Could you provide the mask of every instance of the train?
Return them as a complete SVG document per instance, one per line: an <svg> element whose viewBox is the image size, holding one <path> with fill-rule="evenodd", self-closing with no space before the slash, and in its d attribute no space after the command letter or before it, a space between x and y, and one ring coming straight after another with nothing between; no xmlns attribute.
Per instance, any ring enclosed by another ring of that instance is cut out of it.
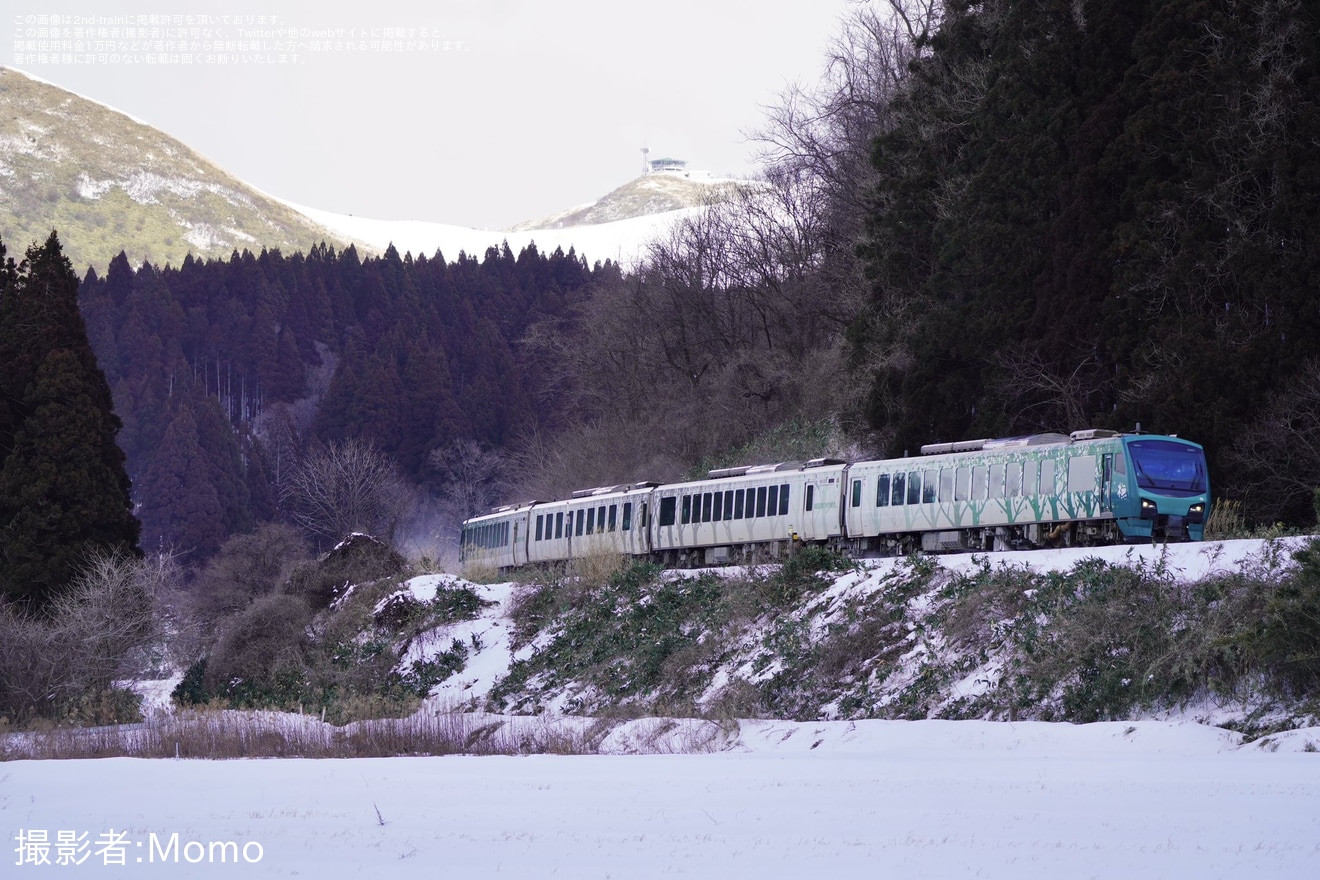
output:
<svg viewBox="0 0 1320 880"><path fill-rule="evenodd" d="M859 557L1169 541L1202 541L1211 492L1203 447L1175 436L1088 429L1079 431L929 444L915 457L851 462L832 458L711 470L704 479L674 483L640 482L579 490L566 499L509 504L463 522L460 543L463 566L502 569L567 561L595 554L621 554L679 568L773 561L802 545L823 545Z"/></svg>

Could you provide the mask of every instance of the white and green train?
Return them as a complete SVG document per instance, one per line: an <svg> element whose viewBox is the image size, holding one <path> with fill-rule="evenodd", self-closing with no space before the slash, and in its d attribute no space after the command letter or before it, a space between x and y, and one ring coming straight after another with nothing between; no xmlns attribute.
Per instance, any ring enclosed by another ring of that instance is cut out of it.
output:
<svg viewBox="0 0 1320 880"><path fill-rule="evenodd" d="M670 484L640 483L583 490L564 500L509 505L464 522L461 543L463 564L509 568L604 553L648 557L670 566L693 566L775 559L798 543L825 544L861 556L933 552L981 551L1132 542L1200 540L1210 501L1205 455L1200 445L1175 437L1094 430L923 446L922 457L852 462L828 459L712 471L704 480Z"/></svg>

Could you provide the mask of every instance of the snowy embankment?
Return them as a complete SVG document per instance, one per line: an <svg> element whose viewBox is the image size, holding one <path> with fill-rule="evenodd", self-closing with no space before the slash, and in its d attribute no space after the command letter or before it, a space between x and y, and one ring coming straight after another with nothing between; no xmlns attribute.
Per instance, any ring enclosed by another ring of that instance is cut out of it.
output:
<svg viewBox="0 0 1320 880"><path fill-rule="evenodd" d="M435 704L471 709L487 708L493 688L505 709L559 713L599 712L613 700L637 707L687 700L705 714L726 715L729 689L771 689L792 699L768 710L777 717L840 719L868 717L1045 718L1073 717L1060 710L1061 692L1032 707L1009 708L1021 695L999 689L1010 669L1021 667L1020 638L1012 633L1055 612L1034 598L1034 589L1019 590L1016 603L1001 600L1004 618L996 620L999 606L981 608L982 626L975 634L956 633L949 612L967 599L950 598L949 585L958 577L998 571L1066 572L1093 561L1157 574L1152 582L1189 584L1229 573L1278 573L1292 565L1291 555L1306 539L1296 538L1271 541L1245 540L1164 546L1131 546L942 556L924 561L933 571L918 573L909 559L872 560L858 569L838 575L821 591L757 619L712 624L696 610L679 627L681 639L710 647L702 659L659 691L630 690L611 698L601 695L602 679L584 680L571 670L541 665L513 689L500 684L512 667L563 645L563 622L543 628L530 643L511 648L514 625L510 612L520 588L512 584L469 586L492 604L477 618L437 629L412 644L402 666L428 659L457 640L468 647L466 667L431 691ZM1104 712L1098 717L1194 718L1211 723L1240 723L1253 712L1252 726L1270 728L1253 694L1239 700L1208 693L1197 701L1142 714ZM623 653L608 666L616 680L631 678L628 670L640 659ZM413 580L413 590L421 600L441 582L439 576ZM819 674L821 656L831 659L841 671L835 677ZM723 568L719 575L734 581L750 572ZM667 638L655 622L641 625L656 638ZM673 572L671 580L697 577L696 572ZM880 622L867 631L859 627L859 621ZM682 595L668 595L663 602L685 601ZM747 585L732 584L727 591L747 590ZM639 601L662 601L651 592ZM616 608L611 619L621 619L625 612Z"/></svg>

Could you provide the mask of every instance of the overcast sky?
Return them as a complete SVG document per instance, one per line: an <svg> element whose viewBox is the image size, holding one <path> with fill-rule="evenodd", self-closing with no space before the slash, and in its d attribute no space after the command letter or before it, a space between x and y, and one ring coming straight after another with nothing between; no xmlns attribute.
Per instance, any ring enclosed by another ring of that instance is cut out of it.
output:
<svg viewBox="0 0 1320 880"><path fill-rule="evenodd" d="M164 4L130 0L13 0L0 60L140 118L183 141L240 178L277 196L314 207L362 216L428 220L497 229L592 200L641 173L643 144L654 158L672 156L714 173L751 174L756 145L746 139L789 82L816 80L825 48L850 0L678 0L644 5L613 0L291 0L204 0ZM39 63L27 42L52 25L85 41L59 63ZM139 44L121 28L141 25L164 28ZM228 42L228 46L193 49L193 64L182 63L189 46L209 39ZM110 21L41 19L90 14ZM145 22L149 14L191 18ZM392 35L404 51L383 51ZM120 33L68 30L121 27Z"/></svg>

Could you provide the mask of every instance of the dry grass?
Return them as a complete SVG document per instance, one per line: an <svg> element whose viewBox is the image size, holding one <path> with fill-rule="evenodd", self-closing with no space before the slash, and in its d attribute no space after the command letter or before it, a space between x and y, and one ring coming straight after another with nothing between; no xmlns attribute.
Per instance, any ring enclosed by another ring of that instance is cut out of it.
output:
<svg viewBox="0 0 1320 880"><path fill-rule="evenodd" d="M1246 537L1248 533L1241 501L1220 498L1215 500L1210 514L1205 523L1204 536L1205 540L1225 540Z"/></svg>
<svg viewBox="0 0 1320 880"><path fill-rule="evenodd" d="M499 583L507 580L493 564L482 562L469 562L462 565L461 575L463 579L476 584L486 584Z"/></svg>
<svg viewBox="0 0 1320 880"><path fill-rule="evenodd" d="M308 716L269 712L201 711L156 719L142 724L94 728L48 728L0 735L0 760L80 759L113 757L223 759L286 757L323 758L453 755L593 754L616 722L554 721L538 718L477 715L447 711L418 713L405 718L368 720L337 727Z"/></svg>
<svg viewBox="0 0 1320 880"><path fill-rule="evenodd" d="M573 559L569 564L569 575L578 579L583 585L598 586L606 584L629 560L618 552L596 551Z"/></svg>

